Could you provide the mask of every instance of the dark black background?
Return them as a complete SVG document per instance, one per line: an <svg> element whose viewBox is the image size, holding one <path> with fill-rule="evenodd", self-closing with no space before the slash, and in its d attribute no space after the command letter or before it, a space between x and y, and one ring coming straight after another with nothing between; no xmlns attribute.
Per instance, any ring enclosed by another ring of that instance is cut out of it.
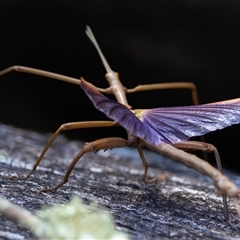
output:
<svg viewBox="0 0 240 240"><path fill-rule="evenodd" d="M0 1L0 69L18 64L50 71L78 78L82 76L90 82L100 87L107 87L107 83L104 78L105 71L92 44L85 35L85 25L90 25L112 69L120 73L120 78L125 86L130 87L140 84L149 83L179 81L192 81L198 86L200 102L205 103L240 97L239 86L240 28L240 5L234 1L214 1L209 2L197 1L71 1L38 1ZM106 119L104 115L95 110L90 102L78 86L22 73L10 73L0 79L0 121L20 127L49 132L53 132L63 123L74 121ZM163 106L188 105L192 103L189 91L177 90L134 94L129 99L130 104L135 108L150 108ZM225 166L236 169L240 161L239 149L240 145L238 141L240 126L234 126L227 129L208 134L205 139L218 147ZM118 135L125 136L125 132L118 129L90 130L73 131L70 137L82 139L89 141L101 137Z"/></svg>

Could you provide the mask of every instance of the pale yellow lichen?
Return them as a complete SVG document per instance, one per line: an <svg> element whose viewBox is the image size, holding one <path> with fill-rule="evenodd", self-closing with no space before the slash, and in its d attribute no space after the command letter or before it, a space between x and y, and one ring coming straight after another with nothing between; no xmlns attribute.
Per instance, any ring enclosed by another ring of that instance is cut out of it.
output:
<svg viewBox="0 0 240 240"><path fill-rule="evenodd" d="M103 239L122 240L129 239L127 235L123 233L116 231L111 214L103 210L98 208L95 204L86 205L81 202L78 197L74 197L68 204L56 204L55 206L46 208L38 212L38 216L42 222L41 227L44 233L44 235L51 239Z"/></svg>

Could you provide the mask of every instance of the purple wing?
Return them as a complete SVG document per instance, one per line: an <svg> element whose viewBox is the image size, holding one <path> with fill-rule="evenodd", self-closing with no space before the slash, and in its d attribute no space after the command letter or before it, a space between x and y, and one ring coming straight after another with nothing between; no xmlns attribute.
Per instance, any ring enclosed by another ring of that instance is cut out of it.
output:
<svg viewBox="0 0 240 240"><path fill-rule="evenodd" d="M111 119L115 121L133 135L140 138L153 145L157 145L163 142L173 144L179 142L188 140L190 137L203 135L211 131L224 128L233 124L236 124L240 122L240 98L231 100L214 103L199 105L178 107L158 108L146 110L137 110L140 117L136 117L132 111L125 106L115 101L109 99L96 90L93 86L82 79L81 86L84 91L93 103L96 108L106 114Z"/></svg>
<svg viewBox="0 0 240 240"><path fill-rule="evenodd" d="M203 135L209 132L224 128L240 122L240 98L236 99L207 104L188 106L177 107L159 108L151 109L142 111L141 121L148 126L152 126L154 130L158 132L164 140L164 142L173 144L179 142L188 140L190 137Z"/></svg>

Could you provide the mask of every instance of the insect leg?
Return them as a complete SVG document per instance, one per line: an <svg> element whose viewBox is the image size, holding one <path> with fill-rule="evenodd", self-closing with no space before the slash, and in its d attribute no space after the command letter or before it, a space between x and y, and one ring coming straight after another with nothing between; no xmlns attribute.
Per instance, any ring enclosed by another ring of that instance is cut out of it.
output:
<svg viewBox="0 0 240 240"><path fill-rule="evenodd" d="M90 152L94 152L102 149L115 148L125 147L128 146L128 141L122 138L115 137L111 137L109 138L105 138L101 139L88 143L85 144L83 148L75 157L72 161L68 168L66 173L65 174L63 179L58 185L53 188L47 188L40 191L41 192L50 191L54 190L55 191L64 184L68 181L70 173L71 173L75 165L85 153Z"/></svg>
<svg viewBox="0 0 240 240"><path fill-rule="evenodd" d="M74 78L59 74L50 72L48 71L38 69L24 66L16 65L7 68L1 71L0 72L0 76L2 76L13 71L22 72L30 74L37 75L62 81L77 85L80 85L81 81L80 79ZM108 93L109 95L109 90L107 89L99 88L95 86L94 86L97 90L103 93Z"/></svg>
<svg viewBox="0 0 240 240"><path fill-rule="evenodd" d="M166 83L148 84L136 86L135 88L130 89L126 89L126 93L132 93L140 91L158 90L167 89L190 89L191 91L193 102L196 105L200 104L199 103L198 97L197 88L195 84L191 82L174 82L170 83Z"/></svg>
<svg viewBox="0 0 240 240"><path fill-rule="evenodd" d="M220 156L216 147L211 144L203 142L195 141L186 141L188 142L183 142L175 144L173 146L179 149L186 150L198 150L203 151L209 153L213 152L214 153L218 169L222 174L222 166ZM229 212L228 214L228 209L226 196L222 196L223 200L224 212L225 220L229 219L228 218Z"/></svg>
<svg viewBox="0 0 240 240"><path fill-rule="evenodd" d="M154 178L150 179L147 179L148 164L144 156L142 146L139 144L137 145L139 154L143 164L145 168L145 169L142 179L145 183L151 183L159 181L161 181L161 176L159 177Z"/></svg>
<svg viewBox="0 0 240 240"><path fill-rule="evenodd" d="M208 143L196 141L185 141L187 142L182 142L174 144L172 145L176 148L186 150L198 150L203 151L209 153L213 152L214 153L217 165L219 171L222 172L222 166L220 156L217 149L214 145Z"/></svg>
<svg viewBox="0 0 240 240"><path fill-rule="evenodd" d="M216 188L218 189L222 196L227 196L233 199L238 215L239 218L240 216L240 207L238 204L238 198L239 190L237 186L229 180L229 178L224 175L218 170L213 167L207 162L201 159L194 155L187 153L172 146L168 144L160 144L156 146L150 146L151 149L156 151L165 156L169 157L175 161L180 162L187 166L187 167L192 168L207 176L212 179L213 182Z"/></svg>
<svg viewBox="0 0 240 240"><path fill-rule="evenodd" d="M59 127L57 131L55 132L46 145L38 158L34 164L32 170L28 173L26 177L21 177L11 176L8 178L13 179L24 180L28 178L35 170L43 158L45 154L54 141L61 132L62 131L77 129L86 128L106 127L118 126L117 125L117 123L110 121L89 121L87 122L74 122L63 124Z"/></svg>

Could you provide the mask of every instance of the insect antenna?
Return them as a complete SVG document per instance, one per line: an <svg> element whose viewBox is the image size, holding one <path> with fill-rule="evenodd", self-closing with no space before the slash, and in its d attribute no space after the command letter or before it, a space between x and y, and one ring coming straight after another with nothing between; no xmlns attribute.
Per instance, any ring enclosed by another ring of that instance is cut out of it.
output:
<svg viewBox="0 0 240 240"><path fill-rule="evenodd" d="M109 73L113 72L108 63L100 48L94 35L90 27L88 26L86 26L85 34L86 32L86 34L89 38L95 47L100 57L105 68L107 73Z"/></svg>

